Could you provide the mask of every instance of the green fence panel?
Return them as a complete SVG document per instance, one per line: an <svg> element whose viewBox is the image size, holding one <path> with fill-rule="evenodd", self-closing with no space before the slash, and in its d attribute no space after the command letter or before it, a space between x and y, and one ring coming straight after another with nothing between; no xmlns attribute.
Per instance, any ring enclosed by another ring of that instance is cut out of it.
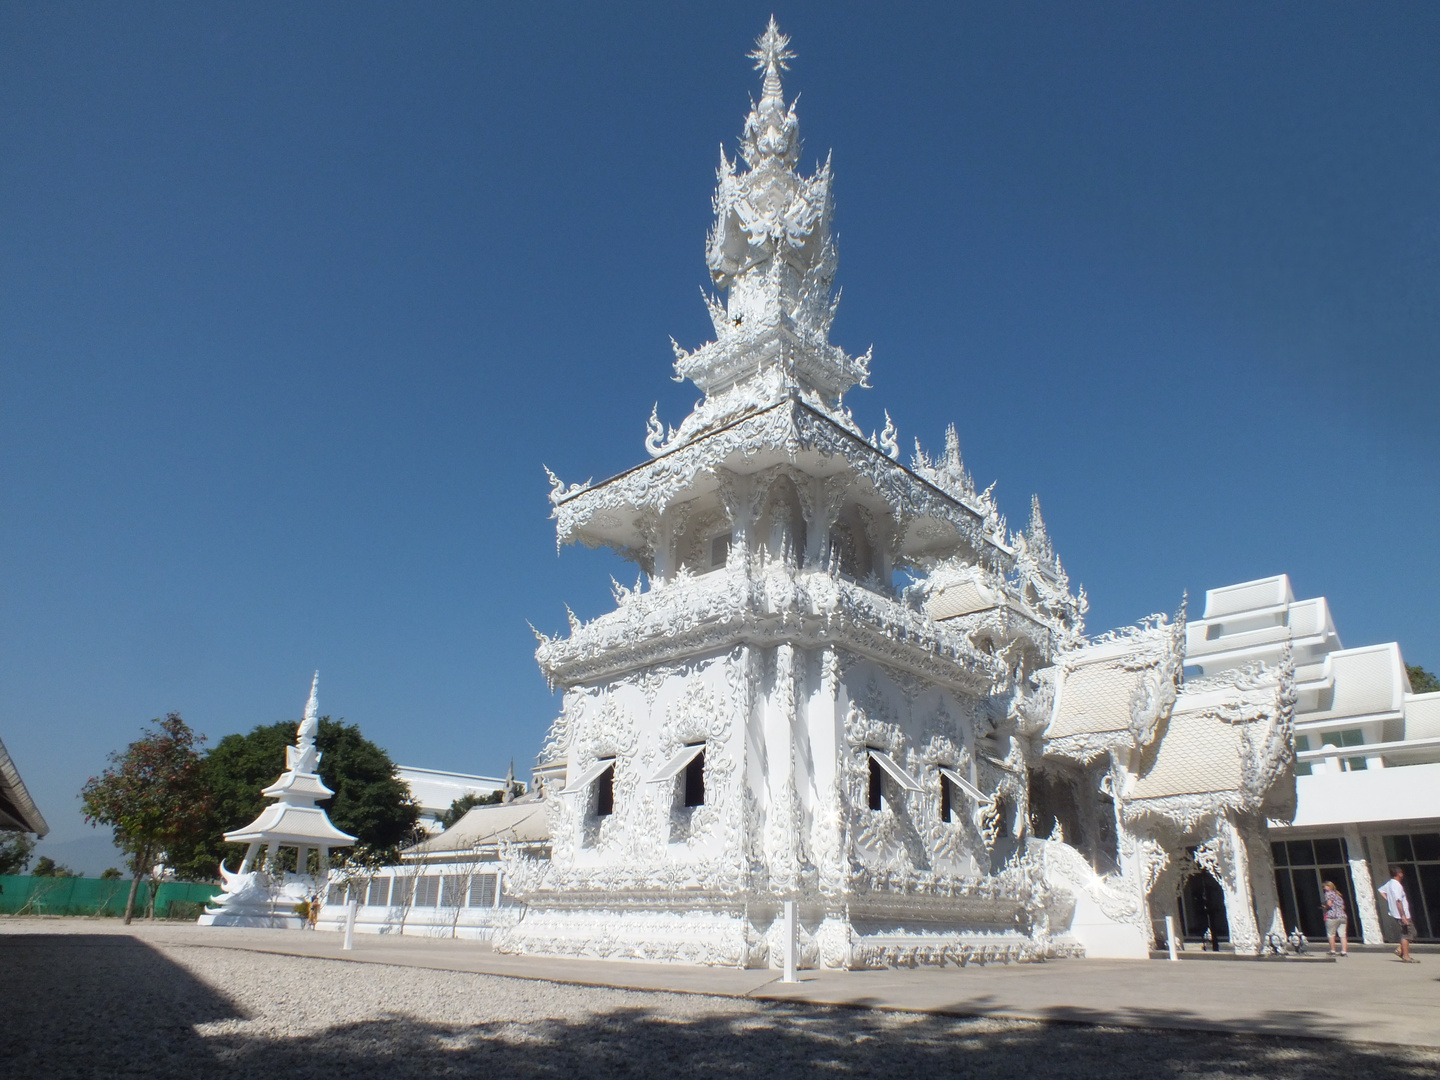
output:
<svg viewBox="0 0 1440 1080"><path fill-rule="evenodd" d="M131 884L129 879L56 878L6 875L0 877L0 914L123 916ZM169 917L171 904L202 905L221 891L219 886L192 882L161 882L156 895L156 918ZM149 903L151 882L142 881L137 891L135 910L143 914ZM176 910L176 915L187 917L196 912L192 906Z"/></svg>

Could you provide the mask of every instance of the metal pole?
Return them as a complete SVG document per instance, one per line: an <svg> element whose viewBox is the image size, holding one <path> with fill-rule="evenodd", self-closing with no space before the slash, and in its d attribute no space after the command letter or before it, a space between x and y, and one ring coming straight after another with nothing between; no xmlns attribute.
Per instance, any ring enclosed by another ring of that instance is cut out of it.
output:
<svg viewBox="0 0 1440 1080"><path fill-rule="evenodd" d="M798 921L795 900L783 901L785 951L783 983L798 983L796 975Z"/></svg>
<svg viewBox="0 0 1440 1080"><path fill-rule="evenodd" d="M1174 917L1170 915L1165 916L1166 935L1170 960L1175 962L1179 960L1175 936Z"/></svg>
<svg viewBox="0 0 1440 1080"><path fill-rule="evenodd" d="M356 900L352 897L346 904L346 917L344 935L343 950L353 950L357 904Z"/></svg>

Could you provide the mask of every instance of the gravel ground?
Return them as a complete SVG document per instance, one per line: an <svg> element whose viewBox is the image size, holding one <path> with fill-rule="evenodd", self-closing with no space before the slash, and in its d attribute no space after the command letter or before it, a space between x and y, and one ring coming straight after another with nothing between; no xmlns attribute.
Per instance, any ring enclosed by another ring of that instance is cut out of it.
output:
<svg viewBox="0 0 1440 1080"><path fill-rule="evenodd" d="M0 931L0 1074L6 1078L131 1077L241 1078L450 1077L730 1077L762 1072L768 1077L843 1075L898 1078L964 1075L1044 1077L1250 1077L1435 1077L1440 1071L1440 1051L1307 1040L990 1020L958 1020L927 1015L770 1004L738 999L588 988L491 976L292 957L195 946L152 945L120 933L88 934L72 923L58 933Z"/></svg>

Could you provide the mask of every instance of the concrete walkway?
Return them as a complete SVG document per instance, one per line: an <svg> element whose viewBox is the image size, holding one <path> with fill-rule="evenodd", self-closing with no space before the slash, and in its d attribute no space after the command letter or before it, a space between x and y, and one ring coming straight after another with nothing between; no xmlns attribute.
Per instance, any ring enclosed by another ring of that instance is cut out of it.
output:
<svg viewBox="0 0 1440 1080"><path fill-rule="evenodd" d="M1269 1034L1440 1047L1440 956L1422 956L1419 964L1402 965L1391 953L1357 953L1338 963L1323 959L1213 962L1065 960L1041 964L864 972L802 971L799 984L783 984L776 971L721 969L635 962L517 957L494 953L487 943L357 934L354 951L343 951L339 933L201 927L185 924L135 923L128 929L111 920L0 920L0 932L130 933L151 945L218 948L493 975L611 988L690 993L943 1014Z"/></svg>

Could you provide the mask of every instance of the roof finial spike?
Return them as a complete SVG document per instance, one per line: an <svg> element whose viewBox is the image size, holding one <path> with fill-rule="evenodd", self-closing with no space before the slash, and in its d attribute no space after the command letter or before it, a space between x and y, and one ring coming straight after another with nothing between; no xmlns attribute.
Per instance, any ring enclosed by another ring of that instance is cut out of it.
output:
<svg viewBox="0 0 1440 1080"><path fill-rule="evenodd" d="M1038 494L1032 494L1030 520L1026 533L1031 549L1040 557L1058 563L1042 514Z"/></svg>
<svg viewBox="0 0 1440 1080"><path fill-rule="evenodd" d="M773 13L765 31L756 41L756 49L747 55L756 61L754 68L765 71L761 107L763 111L766 99L775 99L777 103L783 103L780 71L788 71L788 60L794 58L796 54L788 50L790 38L780 32Z"/></svg>

